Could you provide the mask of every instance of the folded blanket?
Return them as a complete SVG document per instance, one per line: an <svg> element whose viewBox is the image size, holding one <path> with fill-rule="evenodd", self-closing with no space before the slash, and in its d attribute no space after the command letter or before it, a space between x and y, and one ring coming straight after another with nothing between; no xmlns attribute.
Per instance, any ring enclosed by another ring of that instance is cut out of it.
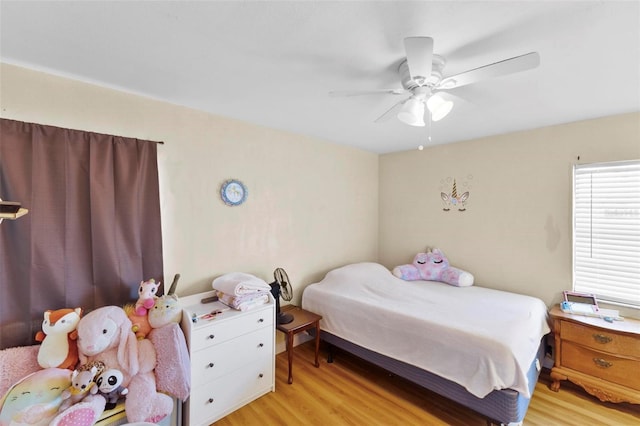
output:
<svg viewBox="0 0 640 426"><path fill-rule="evenodd" d="M265 281L253 275L240 272L231 272L223 275L213 280L212 284L212 288L221 292L235 296L240 296L257 292L268 292L272 288Z"/></svg>
<svg viewBox="0 0 640 426"><path fill-rule="evenodd" d="M216 290L216 294L221 302L237 310L245 311L259 305L263 305L269 302L269 294L262 292L258 292L251 294L240 296L236 296Z"/></svg>

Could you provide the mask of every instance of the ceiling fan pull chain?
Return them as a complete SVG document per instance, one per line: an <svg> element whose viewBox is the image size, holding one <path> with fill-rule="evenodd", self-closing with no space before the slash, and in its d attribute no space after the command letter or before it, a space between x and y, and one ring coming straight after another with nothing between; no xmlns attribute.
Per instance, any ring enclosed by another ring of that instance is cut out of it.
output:
<svg viewBox="0 0 640 426"><path fill-rule="evenodd" d="M431 112L427 109L426 109L428 117L427 135L428 137L428 143L429 145L432 139L431 136L431 126L432 122L431 117ZM421 151L424 149L424 144L423 146L422 144L418 146L418 150Z"/></svg>

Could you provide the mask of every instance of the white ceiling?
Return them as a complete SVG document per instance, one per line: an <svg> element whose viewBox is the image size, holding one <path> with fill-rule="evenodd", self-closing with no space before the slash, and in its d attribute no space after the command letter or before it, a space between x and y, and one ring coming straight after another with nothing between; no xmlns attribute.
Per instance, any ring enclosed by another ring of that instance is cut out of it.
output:
<svg viewBox="0 0 640 426"><path fill-rule="evenodd" d="M170 1L0 1L0 57L3 62L28 67L254 123L380 153L412 149L420 145L439 144L640 110L640 1L438 1L280 1ZM373 95L344 98L329 97L329 90L361 90L400 87L396 69L404 57L403 38L409 36L433 36L435 53L446 57L444 77L533 51L540 53L541 63L538 68L451 90L459 98L449 116L431 126L432 142L428 142L428 127L414 128L394 119L378 125L373 121L403 97L391 95Z"/></svg>

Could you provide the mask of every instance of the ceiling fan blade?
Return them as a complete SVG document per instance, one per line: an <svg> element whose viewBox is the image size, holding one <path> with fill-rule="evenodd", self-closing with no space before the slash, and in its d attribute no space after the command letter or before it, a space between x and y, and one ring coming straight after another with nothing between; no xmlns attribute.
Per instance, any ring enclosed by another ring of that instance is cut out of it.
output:
<svg viewBox="0 0 640 426"><path fill-rule="evenodd" d="M439 84L437 88L442 89L450 89L459 87L477 82L483 80L536 68L540 62L540 58L538 52L533 52L501 61L471 70L452 76L443 79Z"/></svg>
<svg viewBox="0 0 640 426"><path fill-rule="evenodd" d="M432 68L433 46L433 39L430 37L408 37L404 39L404 43L408 67L411 78L421 86L431 75Z"/></svg>
<svg viewBox="0 0 640 426"><path fill-rule="evenodd" d="M411 97L409 97L397 103L390 108L373 122L378 123L379 123L387 121L395 115L397 115L397 113L402 107Z"/></svg>
<svg viewBox="0 0 640 426"><path fill-rule="evenodd" d="M378 89L362 91L340 90L334 91L330 91L329 94L332 97L348 97L365 95L382 94L387 94L400 95L408 92L402 88L398 88L396 89Z"/></svg>

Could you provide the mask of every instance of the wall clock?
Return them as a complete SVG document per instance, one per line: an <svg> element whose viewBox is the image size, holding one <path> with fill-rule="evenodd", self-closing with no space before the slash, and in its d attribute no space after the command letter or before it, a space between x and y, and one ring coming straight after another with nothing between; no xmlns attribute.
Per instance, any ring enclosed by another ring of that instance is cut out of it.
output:
<svg viewBox="0 0 640 426"><path fill-rule="evenodd" d="M236 206L242 204L246 200L248 193L246 186L240 181L235 179L230 179L223 183L221 187L220 194L222 199L224 203L230 206Z"/></svg>

